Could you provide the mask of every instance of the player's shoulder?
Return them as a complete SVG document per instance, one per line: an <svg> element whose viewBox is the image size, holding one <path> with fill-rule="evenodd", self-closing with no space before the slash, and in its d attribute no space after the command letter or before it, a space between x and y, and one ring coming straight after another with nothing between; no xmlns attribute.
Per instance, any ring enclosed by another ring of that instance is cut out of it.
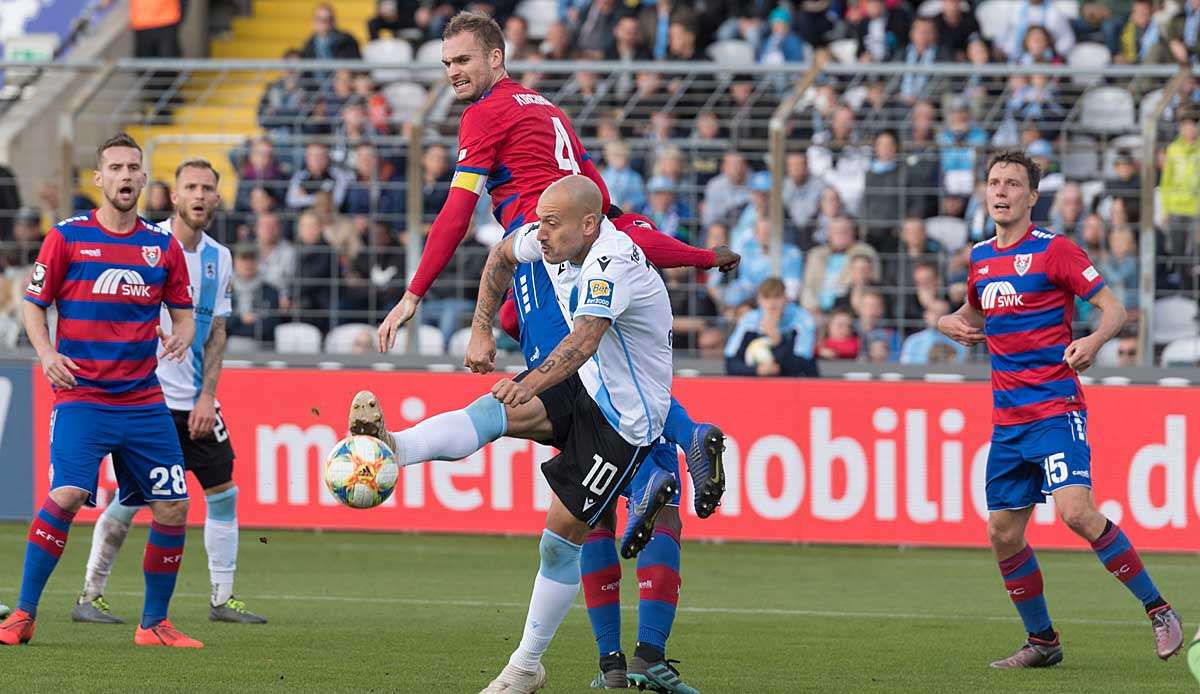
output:
<svg viewBox="0 0 1200 694"><path fill-rule="evenodd" d="M1064 238L1059 234L1057 234L1050 230L1040 227L1034 227L1030 233L1033 238L1049 241L1053 243L1056 238Z"/></svg>
<svg viewBox="0 0 1200 694"><path fill-rule="evenodd" d="M993 244L997 236L993 236L977 243L973 245L969 254L969 263L973 265L993 250Z"/></svg>
<svg viewBox="0 0 1200 694"><path fill-rule="evenodd" d="M52 226L50 231L56 231L61 234L68 232L73 229L82 226L87 225L91 223L91 218L89 214L75 215L61 220Z"/></svg>
<svg viewBox="0 0 1200 694"><path fill-rule="evenodd" d="M164 221L160 223L152 222L140 216L139 219L144 228L151 233L166 236L171 236L170 219Z"/></svg>

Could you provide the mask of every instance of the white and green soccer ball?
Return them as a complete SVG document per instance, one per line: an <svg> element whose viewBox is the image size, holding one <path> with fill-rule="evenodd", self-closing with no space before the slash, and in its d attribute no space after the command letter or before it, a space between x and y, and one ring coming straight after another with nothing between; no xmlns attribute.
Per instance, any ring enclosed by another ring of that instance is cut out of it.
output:
<svg viewBox="0 0 1200 694"><path fill-rule="evenodd" d="M349 507L360 509L372 508L381 504L391 496L397 483L399 470L393 451L381 440L366 435L351 435L338 442L333 448L326 459L324 467L324 479L327 487L336 500Z"/></svg>

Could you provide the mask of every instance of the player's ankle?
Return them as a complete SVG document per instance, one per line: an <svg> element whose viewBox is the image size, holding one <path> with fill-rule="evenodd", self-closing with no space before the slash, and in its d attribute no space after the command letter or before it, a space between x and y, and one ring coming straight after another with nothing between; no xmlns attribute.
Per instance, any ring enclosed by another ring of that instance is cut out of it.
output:
<svg viewBox="0 0 1200 694"><path fill-rule="evenodd" d="M634 655L639 658L648 663L658 662L665 658L665 654L663 650L655 646L639 642L636 647Z"/></svg>

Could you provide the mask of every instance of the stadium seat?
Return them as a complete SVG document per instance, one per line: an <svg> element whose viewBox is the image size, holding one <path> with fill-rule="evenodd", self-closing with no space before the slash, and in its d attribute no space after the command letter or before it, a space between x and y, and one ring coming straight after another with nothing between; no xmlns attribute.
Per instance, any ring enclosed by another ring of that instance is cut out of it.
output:
<svg viewBox="0 0 1200 694"><path fill-rule="evenodd" d="M1143 139L1141 135L1123 135L1109 141L1108 147L1104 152L1102 174L1104 178L1116 178L1115 164L1116 159L1121 150L1131 151L1136 158L1140 159L1143 148Z"/></svg>
<svg viewBox="0 0 1200 694"><path fill-rule="evenodd" d="M1078 0L1054 0L1051 4L1053 8L1068 19L1077 19L1080 15L1080 4Z"/></svg>
<svg viewBox="0 0 1200 694"><path fill-rule="evenodd" d="M1084 93L1080 101L1080 127L1090 131L1104 133L1117 133L1132 130L1136 125L1136 111L1132 95L1127 90L1117 87L1095 87Z"/></svg>
<svg viewBox="0 0 1200 694"><path fill-rule="evenodd" d="M1164 97L1164 89L1156 89L1142 96L1139 105L1139 128L1143 127L1147 118L1151 118Z"/></svg>
<svg viewBox="0 0 1200 694"><path fill-rule="evenodd" d="M1186 338L1196 337L1200 332L1197 327L1197 303L1182 296L1171 296L1154 301L1154 314L1153 337L1154 343L1159 345Z"/></svg>
<svg viewBox="0 0 1200 694"><path fill-rule="evenodd" d="M331 354L349 354L354 353L354 343L364 331L371 335L371 344L375 345L376 327L363 323L351 323L338 326L330 331L325 337L324 352Z"/></svg>
<svg viewBox="0 0 1200 694"><path fill-rule="evenodd" d="M1200 362L1200 337L1186 337L1171 341L1164 349L1160 358L1162 367L1166 368L1174 366L1193 366Z"/></svg>
<svg viewBox="0 0 1200 694"><path fill-rule="evenodd" d="M365 62L372 63L378 63L394 65L401 64L408 64L413 61L414 53L411 45L406 41L395 39L380 39L367 43L363 48L362 54ZM376 83L385 84L404 80L409 78L409 69L381 68L372 71L372 77Z"/></svg>
<svg viewBox="0 0 1200 694"><path fill-rule="evenodd" d="M531 39L538 40L544 39L550 26L556 21L559 11L557 0L522 0L516 9L516 14L524 18L528 24L528 34Z"/></svg>
<svg viewBox="0 0 1200 694"><path fill-rule="evenodd" d="M1100 196L1104 193L1106 185L1103 180L1088 180L1080 183L1080 187L1085 209L1094 209L1094 206Z"/></svg>
<svg viewBox="0 0 1200 694"><path fill-rule="evenodd" d="M858 112L862 107L868 95L868 90L865 85L861 84L846 88L841 100L851 107L854 111Z"/></svg>
<svg viewBox="0 0 1200 694"><path fill-rule="evenodd" d="M850 38L846 38L833 41L827 47L837 62L845 64L853 64L857 62L857 51L858 43L856 39Z"/></svg>
<svg viewBox="0 0 1200 694"><path fill-rule="evenodd" d="M15 349L22 330L20 323L16 319L5 316L0 316L0 347L11 349Z"/></svg>
<svg viewBox="0 0 1200 694"><path fill-rule="evenodd" d="M428 91L420 85L412 83L402 82L388 85L382 89L382 93L392 108L393 114L393 121L401 123L409 121L422 110L428 99Z"/></svg>
<svg viewBox="0 0 1200 694"><path fill-rule="evenodd" d="M471 328L463 328L455 332L451 337L447 351L447 355L458 357L465 356L466 351L471 335Z"/></svg>
<svg viewBox="0 0 1200 694"><path fill-rule="evenodd" d="M1096 139L1085 136L1075 136L1069 140L1061 160L1062 171L1067 178L1077 180L1094 178L1100 175L1100 160Z"/></svg>
<svg viewBox="0 0 1200 694"><path fill-rule="evenodd" d="M442 59L441 48L442 41L438 38L423 43L418 49L415 56L414 62L421 64L440 64ZM414 73L414 78L425 82L433 83L444 79L444 69L440 67L436 68L431 67Z"/></svg>
<svg viewBox="0 0 1200 694"><path fill-rule="evenodd" d="M1067 64L1078 71L1071 71L1071 81L1076 84L1085 85L1096 85L1101 83L1103 79L1102 69L1111 63L1112 57L1111 53L1105 44L1091 42L1083 42L1075 45L1067 55Z"/></svg>
<svg viewBox="0 0 1200 694"><path fill-rule="evenodd" d="M709 58L719 64L751 64L755 62L755 52L753 46L747 41L735 39L718 41L710 45L706 52Z"/></svg>
<svg viewBox="0 0 1200 694"><path fill-rule="evenodd" d="M256 352L259 348L258 342L252 338L239 336L228 336L226 343L226 354L244 354Z"/></svg>
<svg viewBox="0 0 1200 694"><path fill-rule="evenodd" d="M966 244L968 236L968 229L966 221L960 218L945 216L939 216L924 220L928 237L937 241L943 246L947 253L953 253L961 248Z"/></svg>
<svg viewBox="0 0 1200 694"><path fill-rule="evenodd" d="M1119 339L1112 339L1105 343L1098 351L1095 360L1094 365L1098 367L1107 368L1117 368L1119 365Z"/></svg>
<svg viewBox="0 0 1200 694"><path fill-rule="evenodd" d="M1008 25L1010 17L1015 16L1020 4L1019 0L984 0L975 9L975 17L980 29L980 33L990 41L994 41L1000 33Z"/></svg>
<svg viewBox="0 0 1200 694"><path fill-rule="evenodd" d="M445 339L442 333L438 328L428 325L421 325L418 330L417 339L417 346L418 354L422 356L439 356L445 354Z"/></svg>
<svg viewBox="0 0 1200 694"><path fill-rule="evenodd" d="M293 322L279 325L275 328L274 337L277 352L291 354L319 354L321 350L321 332L316 326L301 322Z"/></svg>

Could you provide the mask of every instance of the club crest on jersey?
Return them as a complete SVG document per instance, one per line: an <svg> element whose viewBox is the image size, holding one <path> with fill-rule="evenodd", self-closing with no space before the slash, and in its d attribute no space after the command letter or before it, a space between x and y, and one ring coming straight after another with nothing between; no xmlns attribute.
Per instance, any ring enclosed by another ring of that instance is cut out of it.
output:
<svg viewBox="0 0 1200 694"><path fill-rule="evenodd" d="M205 277L209 279L216 279L216 267L214 263L208 262L210 263L206 263L204 269Z"/></svg>
<svg viewBox="0 0 1200 694"><path fill-rule="evenodd" d="M149 266L156 267L161 257L161 249L157 246L142 246L142 257Z"/></svg>
<svg viewBox="0 0 1200 694"><path fill-rule="evenodd" d="M1032 263L1032 254L1019 254L1014 257L1013 263L1015 272L1020 276L1024 276L1030 268Z"/></svg>
<svg viewBox="0 0 1200 694"><path fill-rule="evenodd" d="M37 295L41 294L43 290L45 282L47 269L45 265L36 261L32 271L30 283L27 288L27 292Z"/></svg>
<svg viewBox="0 0 1200 694"><path fill-rule="evenodd" d="M583 304L600 305L606 307L611 307L613 289L613 285L611 281L603 279L593 279L588 282L588 290Z"/></svg>

